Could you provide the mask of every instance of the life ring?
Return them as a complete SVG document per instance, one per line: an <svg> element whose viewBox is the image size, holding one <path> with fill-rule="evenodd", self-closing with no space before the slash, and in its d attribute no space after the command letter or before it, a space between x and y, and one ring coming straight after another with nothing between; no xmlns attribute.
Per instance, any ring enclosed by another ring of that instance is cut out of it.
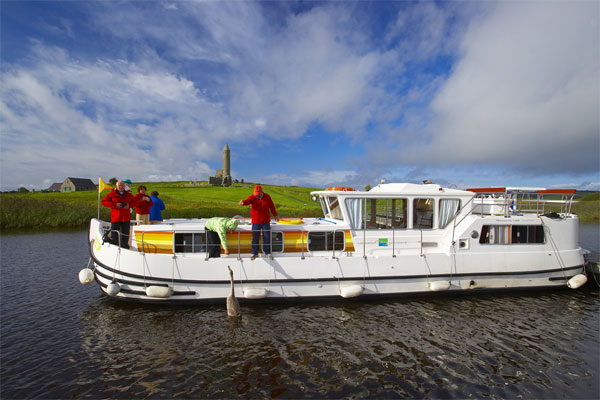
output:
<svg viewBox="0 0 600 400"><path fill-rule="evenodd" d="M280 219L279 222L279 224L303 224L304 222L303 220L299 219Z"/></svg>
<svg viewBox="0 0 600 400"><path fill-rule="evenodd" d="M330 191L353 191L356 189L349 187L328 187L327 190Z"/></svg>

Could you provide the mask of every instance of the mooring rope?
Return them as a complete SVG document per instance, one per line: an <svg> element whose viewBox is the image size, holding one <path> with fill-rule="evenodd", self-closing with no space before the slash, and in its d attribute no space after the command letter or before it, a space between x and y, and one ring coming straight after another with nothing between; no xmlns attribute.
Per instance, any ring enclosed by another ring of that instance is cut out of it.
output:
<svg viewBox="0 0 600 400"><path fill-rule="evenodd" d="M566 281L567 277L566 274L564 270L565 266L563 261L561 257L560 256L558 248L555 243L551 234L551 231L549 227L544 222L542 218L540 218L542 225L544 228L545 233L546 233L554 253L557 259L563 275L563 277Z"/></svg>

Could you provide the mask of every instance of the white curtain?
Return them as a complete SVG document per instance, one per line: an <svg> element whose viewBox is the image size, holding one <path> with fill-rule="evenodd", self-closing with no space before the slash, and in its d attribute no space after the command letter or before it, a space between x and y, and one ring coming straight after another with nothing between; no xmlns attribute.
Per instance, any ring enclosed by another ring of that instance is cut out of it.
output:
<svg viewBox="0 0 600 400"><path fill-rule="evenodd" d="M440 202L440 211L439 228L445 228L446 226L452 219L456 214L459 208L460 200L456 199L442 199Z"/></svg>
<svg viewBox="0 0 600 400"><path fill-rule="evenodd" d="M346 204L347 208L350 218L351 227L354 229L362 229L363 219L363 199L346 199Z"/></svg>

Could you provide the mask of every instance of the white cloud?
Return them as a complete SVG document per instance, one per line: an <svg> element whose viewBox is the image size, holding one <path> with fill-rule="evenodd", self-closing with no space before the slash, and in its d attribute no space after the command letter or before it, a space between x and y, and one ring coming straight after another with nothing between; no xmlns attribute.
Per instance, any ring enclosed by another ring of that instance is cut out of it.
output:
<svg viewBox="0 0 600 400"><path fill-rule="evenodd" d="M315 170L313 171L301 171L299 174L292 176L280 173L271 174L261 177L261 179L246 179L249 181L258 181L275 185L298 186L311 186L319 188L330 186L339 186L341 182L355 182L356 171L348 170L325 170L323 171Z"/></svg>
<svg viewBox="0 0 600 400"><path fill-rule="evenodd" d="M31 182L39 188L47 187L47 181L62 181L67 176L92 177L99 175L120 177L124 174L135 181L160 171L161 175L205 178L212 169L202 160L218 155L213 143L221 139L228 123L223 116L220 106L204 100L191 82L159 68L147 70L132 62L101 60L93 64L87 64L70 58L64 51L37 44L35 52L38 57L36 65L28 68L16 67L2 75L0 93L0 115L2 119L2 188L10 188L24 180Z"/></svg>
<svg viewBox="0 0 600 400"><path fill-rule="evenodd" d="M491 165L526 171L523 173L588 172L598 168L599 132L599 67L598 2L503 2L484 20L473 22L462 43L462 58L432 104L436 116L431 125L431 143L420 148L409 161L426 160L430 163L469 164L485 167Z"/></svg>
<svg viewBox="0 0 600 400"><path fill-rule="evenodd" d="M200 2L122 3L90 2L79 5L88 12L87 26L109 43L98 53L62 48L35 40L26 58L10 63L4 62L0 78L0 108L2 143L1 189L26 181L46 186L67 176L126 176L137 181L160 177L171 179L205 179L218 166L224 142L255 154L262 142L301 138L317 125L320 135L338 134L345 150L352 144L358 148L354 169L343 164L332 171L301 171L260 177L277 183L303 185L374 184L383 176L419 180L429 166L491 166L531 172L547 171L587 172L598 165L598 4L593 2L503 2L496 5L485 3L421 3L399 8L388 26L373 27L386 20L370 20L360 12L363 4L315 3L290 13L291 5L249 2ZM62 18L57 32L78 39L80 24ZM391 173L411 163L418 167L407 172ZM447 63L457 62L446 77ZM256 155L239 155L247 160Z"/></svg>

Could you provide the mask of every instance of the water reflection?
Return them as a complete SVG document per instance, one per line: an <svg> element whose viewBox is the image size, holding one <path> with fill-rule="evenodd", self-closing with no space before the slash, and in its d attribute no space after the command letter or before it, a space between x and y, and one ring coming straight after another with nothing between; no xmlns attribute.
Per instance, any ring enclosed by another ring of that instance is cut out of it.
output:
<svg viewBox="0 0 600 400"><path fill-rule="evenodd" d="M242 319L227 319L225 306L181 307L163 307L116 303L100 298L80 314L82 347L89 358L88 362L101 368L101 380L94 384L92 376L82 376L78 384L102 396L118 396L125 393L137 397L239 397L370 397L483 397L545 397L559 386L575 388L581 379L592 380L595 373L589 367L599 360L597 355L585 356L586 346L597 342L598 334L589 318L598 323L598 305L595 293L562 291L527 295L503 295L341 304L244 306ZM591 384L581 392L591 394L599 385Z"/></svg>

